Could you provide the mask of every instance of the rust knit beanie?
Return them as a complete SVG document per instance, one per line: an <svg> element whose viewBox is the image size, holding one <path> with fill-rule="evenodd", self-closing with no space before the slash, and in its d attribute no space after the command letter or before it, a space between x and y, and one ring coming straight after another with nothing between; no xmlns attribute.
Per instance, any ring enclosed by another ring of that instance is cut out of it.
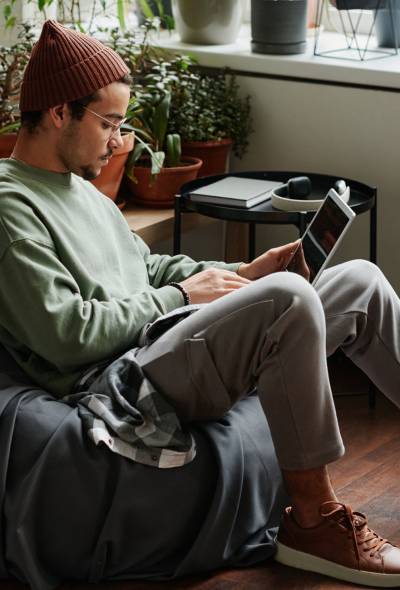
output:
<svg viewBox="0 0 400 590"><path fill-rule="evenodd" d="M35 45L24 73L20 97L20 108L21 112L28 111L45 110L53 106L85 97L119 79L130 72L124 62L117 53L97 40L85 34L67 28L52 20L48 20L44 24L39 40Z"/></svg>

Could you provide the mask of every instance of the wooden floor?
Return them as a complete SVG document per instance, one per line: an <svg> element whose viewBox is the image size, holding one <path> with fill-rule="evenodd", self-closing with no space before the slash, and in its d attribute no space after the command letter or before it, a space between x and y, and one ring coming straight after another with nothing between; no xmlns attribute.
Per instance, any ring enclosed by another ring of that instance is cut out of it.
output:
<svg viewBox="0 0 400 590"><path fill-rule="evenodd" d="M366 395L346 395L335 398L343 437L347 450L345 457L331 467L332 478L340 499L368 515L371 526L383 536L400 545L400 412L379 394L375 410L369 410ZM276 590L334 590L356 588L353 585L339 582L314 574L297 571L269 561L261 566L240 570L228 570L217 572L207 577L184 579L171 583L155 583L133 582L106 583L94 586L82 584L74 585L65 584L59 590ZM27 586L17 583L2 582L0 586L0 590L26 590ZM353 390L366 389L364 383L356 377L352 384ZM341 388L340 378L336 385L336 391Z"/></svg>

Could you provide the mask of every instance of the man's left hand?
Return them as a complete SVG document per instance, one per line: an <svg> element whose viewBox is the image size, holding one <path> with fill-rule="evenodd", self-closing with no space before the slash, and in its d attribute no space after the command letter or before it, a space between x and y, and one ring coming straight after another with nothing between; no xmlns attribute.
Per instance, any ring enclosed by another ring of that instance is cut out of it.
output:
<svg viewBox="0 0 400 590"><path fill-rule="evenodd" d="M270 274L284 270L299 244L299 240L285 245L270 249L249 263L245 263L240 266L237 272L239 275L250 280L254 280Z"/></svg>

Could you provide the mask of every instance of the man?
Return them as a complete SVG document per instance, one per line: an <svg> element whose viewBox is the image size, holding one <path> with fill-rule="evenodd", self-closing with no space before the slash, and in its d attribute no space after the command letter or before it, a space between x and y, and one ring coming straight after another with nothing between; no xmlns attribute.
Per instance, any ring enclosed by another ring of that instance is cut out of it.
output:
<svg viewBox="0 0 400 590"><path fill-rule="evenodd" d="M135 358L147 378L172 405L181 421L218 420L256 385L270 428L291 505L285 512L278 537L277 559L283 563L362 584L392 587L400 585L400 551L368 528L365 518L337 501L326 466L344 453L336 417L325 358L340 346L393 402L400 404L400 301L380 271L368 262L358 261L331 268L322 275L316 292L302 276L281 272L296 244L271 249L250 263L230 265L216 262L195 262L184 256L154 256L137 236L131 234L117 208L83 180L95 178L121 142L119 128L128 104L127 68L116 54L85 35L74 33L49 20L44 26L25 73L21 96L22 126L13 155L0 164L0 340L20 365L33 380L59 398L72 393L77 380L91 365L117 356L138 345L146 326L161 316L188 303L207 304L172 327L160 337L135 351Z"/></svg>

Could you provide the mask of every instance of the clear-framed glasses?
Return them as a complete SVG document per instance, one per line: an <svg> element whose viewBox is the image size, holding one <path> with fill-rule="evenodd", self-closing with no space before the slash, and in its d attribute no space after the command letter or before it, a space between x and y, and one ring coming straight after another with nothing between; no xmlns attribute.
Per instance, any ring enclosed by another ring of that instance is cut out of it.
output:
<svg viewBox="0 0 400 590"><path fill-rule="evenodd" d="M114 137L120 132L123 125L127 120L127 118L123 118L119 123L114 123L112 122L108 119L100 115L86 106L82 105L83 108L89 112L105 122L111 130L109 138L110 139Z"/></svg>

